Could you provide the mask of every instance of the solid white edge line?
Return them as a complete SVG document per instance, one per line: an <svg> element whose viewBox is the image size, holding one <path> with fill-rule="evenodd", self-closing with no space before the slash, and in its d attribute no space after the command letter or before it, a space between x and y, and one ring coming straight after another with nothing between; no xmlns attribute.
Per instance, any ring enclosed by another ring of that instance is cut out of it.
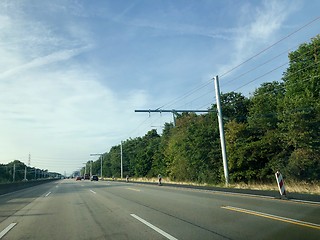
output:
<svg viewBox="0 0 320 240"><path fill-rule="evenodd" d="M261 212L257 211L250 210L242 208L239 208L230 206L226 206L221 208L229 209L238 210L249 213L254 213L270 217L279 218L277 219L287 220L293 222L305 224L317 227L320 227L320 225L315 223L307 222L294 219L290 218L283 217L271 214Z"/></svg>
<svg viewBox="0 0 320 240"><path fill-rule="evenodd" d="M153 225L145 220L134 214L130 214L130 215L146 225L151 228L165 237L170 240L178 240L178 239L165 232L159 228Z"/></svg>
<svg viewBox="0 0 320 240"><path fill-rule="evenodd" d="M230 192L223 191L209 190L204 190L208 192L215 193L220 194L218 193L233 195L247 196L252 197L256 197L270 199L276 199L275 197L262 195L248 194L244 193Z"/></svg>
<svg viewBox="0 0 320 240"><path fill-rule="evenodd" d="M311 201L305 200L291 199L289 200L291 201L298 202L307 203L320 205L320 202Z"/></svg>
<svg viewBox="0 0 320 240"><path fill-rule="evenodd" d="M90 189L90 193L91 191L92 193L96 194L96 192Z"/></svg>
<svg viewBox="0 0 320 240"><path fill-rule="evenodd" d="M11 223L10 225L6 227L3 231L0 232L0 240L4 235L5 237L5 233L6 234L18 223Z"/></svg>
<svg viewBox="0 0 320 240"><path fill-rule="evenodd" d="M279 199L276 197L261 195L250 194L242 193L233 192L219 191L215 190L199 189L194 189L192 190L197 190L206 192L211 193L215 193L220 194L218 193L233 195L245 196L252 197L260 198L271 199ZM294 199L288 199L288 201L306 203L320 205L320 202L304 200ZM191 189L189 188L188 188L180 187L186 189Z"/></svg>
<svg viewBox="0 0 320 240"><path fill-rule="evenodd" d="M52 192L48 192L45 196L46 197L48 197L51 193Z"/></svg>

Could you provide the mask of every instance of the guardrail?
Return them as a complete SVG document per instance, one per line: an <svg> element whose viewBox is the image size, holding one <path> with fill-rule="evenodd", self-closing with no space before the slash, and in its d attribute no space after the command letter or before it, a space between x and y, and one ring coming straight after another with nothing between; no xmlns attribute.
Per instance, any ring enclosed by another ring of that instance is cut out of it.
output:
<svg viewBox="0 0 320 240"><path fill-rule="evenodd" d="M22 182L6 183L0 184L0 195L1 195L12 192L27 188L46 183L53 181L60 180L58 179L44 179L42 180L35 180Z"/></svg>

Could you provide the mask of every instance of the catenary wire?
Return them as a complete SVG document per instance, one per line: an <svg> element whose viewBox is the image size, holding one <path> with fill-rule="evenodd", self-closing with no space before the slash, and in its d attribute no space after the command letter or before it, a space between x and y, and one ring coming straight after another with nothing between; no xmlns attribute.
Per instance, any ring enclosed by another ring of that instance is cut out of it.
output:
<svg viewBox="0 0 320 240"><path fill-rule="evenodd" d="M256 54L252 56L246 60L237 65L229 70L228 70L219 76L222 77L228 74L246 63L258 56L270 49L281 42L287 39L293 35L298 32L315 22L319 20L320 18L320 16L319 16L305 24L296 30L287 35L269 46L266 48L262 50Z"/></svg>

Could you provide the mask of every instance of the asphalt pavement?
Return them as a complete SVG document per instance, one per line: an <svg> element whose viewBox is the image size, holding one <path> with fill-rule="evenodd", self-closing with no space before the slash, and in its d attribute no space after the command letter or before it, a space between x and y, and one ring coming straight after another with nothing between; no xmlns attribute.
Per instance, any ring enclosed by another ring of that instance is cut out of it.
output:
<svg viewBox="0 0 320 240"><path fill-rule="evenodd" d="M131 183L102 181L95 182L87 181L76 181L72 179L66 179L48 183L0 196L0 239L162 239L320 239L320 204L309 202L300 202L243 194L235 194L199 189L190 189L162 186Z"/></svg>

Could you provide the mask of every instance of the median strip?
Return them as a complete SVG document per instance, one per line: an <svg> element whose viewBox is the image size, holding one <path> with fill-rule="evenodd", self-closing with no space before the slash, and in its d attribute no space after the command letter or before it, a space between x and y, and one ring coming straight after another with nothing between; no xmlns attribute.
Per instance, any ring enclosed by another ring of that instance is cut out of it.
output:
<svg viewBox="0 0 320 240"><path fill-rule="evenodd" d="M320 230L320 225L318 224L307 222L302 221L288 218L278 216L260 212L239 208L228 206L223 206L225 207L221 207L221 208L233 211L235 211L248 214L262 217L284 222L298 225L315 229Z"/></svg>
<svg viewBox="0 0 320 240"><path fill-rule="evenodd" d="M1 240L4 235L5 237L5 233L6 234L18 223L11 223L10 225L6 227L3 231L0 232L0 238Z"/></svg>
<svg viewBox="0 0 320 240"><path fill-rule="evenodd" d="M178 239L165 232L159 228L153 225L145 220L134 214L130 214L130 215L144 224L151 228L165 237L170 240L176 240Z"/></svg>

